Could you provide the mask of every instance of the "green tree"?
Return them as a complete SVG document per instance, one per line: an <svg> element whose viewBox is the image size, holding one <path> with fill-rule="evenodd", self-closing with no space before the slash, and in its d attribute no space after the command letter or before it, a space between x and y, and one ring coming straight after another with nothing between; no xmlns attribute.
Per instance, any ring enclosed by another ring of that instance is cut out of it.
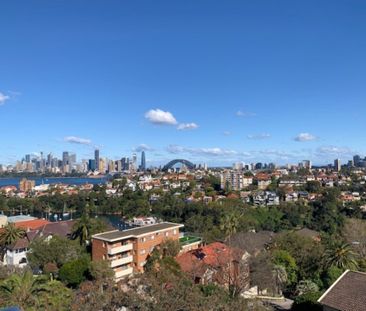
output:
<svg viewBox="0 0 366 311"><path fill-rule="evenodd" d="M321 294L320 292L309 292L305 294L297 297L296 296L292 309L294 311L310 311L308 310L315 311L322 311L323 309L321 305L316 302L320 298Z"/></svg>
<svg viewBox="0 0 366 311"><path fill-rule="evenodd" d="M280 265L274 265L272 273L276 286L277 293L278 295L282 295L282 290L285 285L288 281L287 273L285 267L284 267Z"/></svg>
<svg viewBox="0 0 366 311"><path fill-rule="evenodd" d="M284 250L275 250L272 255L273 259L272 259L274 264L277 265L283 266L286 270L287 278L286 284L290 286L295 283L296 283L297 279L297 272L298 268L295 260L290 254L290 253Z"/></svg>
<svg viewBox="0 0 366 311"><path fill-rule="evenodd" d="M9 306L14 305L19 306L23 309L28 310L29 308L36 307L38 303L38 299L41 293L46 291L47 278L43 277L34 277L31 271L27 270L21 274L14 274L5 280L0 284L0 297L4 300L5 304Z"/></svg>
<svg viewBox="0 0 366 311"><path fill-rule="evenodd" d="M174 257L178 254L180 250L180 246L179 242L171 239L167 239L153 250L153 251L148 257L147 262L145 266L145 270L156 274L160 274L161 277L164 278L166 274L165 272L172 273L175 275L179 275L181 273L179 264L175 261Z"/></svg>
<svg viewBox="0 0 366 311"><path fill-rule="evenodd" d="M85 252L82 248L77 241L73 241L59 236L54 236L49 240L41 238L35 240L30 244L30 248L32 251L27 254L27 258L31 266L31 267L44 269L45 265L51 263L56 264L59 269L63 264L69 261L77 259Z"/></svg>
<svg viewBox="0 0 366 311"><path fill-rule="evenodd" d="M341 269L335 266L332 266L327 269L323 278L325 288L329 288L341 275L344 271L344 269Z"/></svg>
<svg viewBox="0 0 366 311"><path fill-rule="evenodd" d="M306 184L306 190L311 193L320 193L321 187L321 186L320 182L316 181L308 181Z"/></svg>
<svg viewBox="0 0 366 311"><path fill-rule="evenodd" d="M322 244L310 238L301 236L295 232L291 232L287 233L282 233L275 237L271 246L273 249L284 250L288 252L295 260L298 267L298 279L308 279L315 280L321 272L323 268L322 262L322 258L324 253L324 248Z"/></svg>
<svg viewBox="0 0 366 311"><path fill-rule="evenodd" d="M73 229L72 238L74 239L78 239L80 243L80 245L88 245L90 242L91 235L102 232L106 230L106 224L102 221L99 219L94 219L90 218L88 214L83 214L76 222L74 225Z"/></svg>
<svg viewBox="0 0 366 311"><path fill-rule="evenodd" d="M317 292L319 291L319 289L318 285L310 280L303 280L299 282L296 287L296 294L299 295L303 295L308 293Z"/></svg>
<svg viewBox="0 0 366 311"><path fill-rule="evenodd" d="M108 261L100 260L98 261L92 261L90 265L90 274L92 278L97 285L99 285L99 290L102 294L104 291L104 286L107 284L113 284L114 280L114 272L110 265Z"/></svg>
<svg viewBox="0 0 366 311"><path fill-rule="evenodd" d="M233 213L235 212L228 214L221 218L220 223L220 228L224 233L227 239L230 241L231 237L237 232L240 222L239 223L240 217L241 216L237 213Z"/></svg>
<svg viewBox="0 0 366 311"><path fill-rule="evenodd" d="M59 271L59 278L67 285L75 288L76 287L82 282L86 279L89 270L90 264L90 259L85 256L82 258L71 261L68 262L63 265Z"/></svg>
<svg viewBox="0 0 366 311"><path fill-rule="evenodd" d="M16 227L14 223L10 223L4 227L0 233L0 245L2 246L6 246L10 245L14 243L25 236L25 231L24 229L20 227Z"/></svg>
<svg viewBox="0 0 366 311"><path fill-rule="evenodd" d="M358 266L356 258L357 254L352 250L351 246L347 243L340 242L336 242L327 249L324 254L324 259L325 267L328 268L332 266L342 269L348 269L357 270Z"/></svg>
<svg viewBox="0 0 366 311"><path fill-rule="evenodd" d="M72 290L66 287L62 282L55 280L50 280L45 286L45 290L40 293L38 299L38 310L53 311L66 311L70 310L71 304L73 298L73 294Z"/></svg>

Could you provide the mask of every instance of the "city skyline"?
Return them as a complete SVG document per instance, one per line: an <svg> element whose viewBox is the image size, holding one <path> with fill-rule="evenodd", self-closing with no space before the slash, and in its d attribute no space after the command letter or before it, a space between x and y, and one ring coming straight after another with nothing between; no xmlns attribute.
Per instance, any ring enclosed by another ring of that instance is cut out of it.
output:
<svg viewBox="0 0 366 311"><path fill-rule="evenodd" d="M100 154L100 150L96 147L93 158L85 158L79 159L77 153L67 151L63 151L59 158L52 152L47 153L41 152L37 154L26 154L11 164L5 164L0 163L0 172L8 171L19 172L35 172L66 173L70 173L74 172L78 173L97 172L101 173L134 172L144 172L148 169L160 169L164 171L166 166L175 166L175 164L170 164L176 162L181 165L189 165L198 168L204 167L206 170L208 166L206 162L199 162L193 163L186 159L172 159L167 163L147 166L146 153L144 149L139 151L140 155L138 156L136 150L132 153L128 155L122 155L117 159L112 159ZM302 160L297 163L287 163L284 165L274 162L265 162L257 161L249 162L239 161L226 165L212 165L209 167L219 167L226 168L231 167L235 170L255 170L294 167L310 169L313 168L333 168L339 172L342 167L355 168L362 168L366 167L366 156L355 154L350 158L343 162L338 158L334 159L333 163L329 163L322 165L313 164L312 160L306 159Z"/></svg>
<svg viewBox="0 0 366 311"><path fill-rule="evenodd" d="M59 155L65 150L77 153L79 158L92 159L95 148L99 148L103 156L115 160L135 152L148 151L147 165L162 165L177 157L210 165L231 165L236 162L274 162L279 164L294 163L309 159L315 165L325 165L339 158L343 164L357 154L366 155L363 135L365 128L362 117L366 112L365 69L364 57L366 50L363 37L366 22L362 13L366 7L363 1L333 1L331 5L314 1L301 2L285 1L265 4L235 1L225 5L204 1L182 4L165 1L154 2L142 1L142 5L112 1L107 4L79 2L42 3L35 1L24 3L14 1L2 5L3 14L0 24L2 43L0 64L3 74L0 83L0 129L2 140L0 147L0 164L12 164L29 152L51 151Z"/></svg>

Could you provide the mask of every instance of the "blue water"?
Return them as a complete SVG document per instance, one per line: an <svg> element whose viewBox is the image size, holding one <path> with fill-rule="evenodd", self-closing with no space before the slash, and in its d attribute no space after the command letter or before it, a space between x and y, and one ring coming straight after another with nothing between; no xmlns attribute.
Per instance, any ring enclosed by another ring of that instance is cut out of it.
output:
<svg viewBox="0 0 366 311"><path fill-rule="evenodd" d="M35 180L35 184L37 185L46 184L58 184L77 185L88 184L86 183L93 184L104 184L108 181L108 177L94 178L90 178L84 177L86 178L72 177L52 177L48 178L44 177L30 177L26 179L33 180ZM18 177L14 178L0 178L0 187L5 186L17 186L18 188L20 180L24 177Z"/></svg>

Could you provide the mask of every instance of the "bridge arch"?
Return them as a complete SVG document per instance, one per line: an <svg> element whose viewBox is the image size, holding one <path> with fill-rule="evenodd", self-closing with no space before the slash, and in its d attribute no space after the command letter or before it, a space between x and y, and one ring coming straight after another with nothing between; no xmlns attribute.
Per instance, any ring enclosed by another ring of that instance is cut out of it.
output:
<svg viewBox="0 0 366 311"><path fill-rule="evenodd" d="M172 168L175 164L179 163L183 164L189 168L190 169L194 169L195 167L195 165L191 162L187 160L183 159L174 159L165 165L162 170L165 171Z"/></svg>

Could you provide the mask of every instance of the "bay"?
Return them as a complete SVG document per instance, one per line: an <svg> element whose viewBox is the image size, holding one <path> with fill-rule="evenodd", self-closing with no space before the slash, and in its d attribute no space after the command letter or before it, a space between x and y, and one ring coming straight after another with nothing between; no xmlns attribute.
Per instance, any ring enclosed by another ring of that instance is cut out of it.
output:
<svg viewBox="0 0 366 311"><path fill-rule="evenodd" d="M104 184L108 181L108 177L100 177L96 178L84 177L29 177L28 180L34 180L36 185L47 184L60 184L73 185L94 184ZM16 177L12 178L0 178L0 187L7 186L14 186L19 187L19 182L24 177Z"/></svg>

